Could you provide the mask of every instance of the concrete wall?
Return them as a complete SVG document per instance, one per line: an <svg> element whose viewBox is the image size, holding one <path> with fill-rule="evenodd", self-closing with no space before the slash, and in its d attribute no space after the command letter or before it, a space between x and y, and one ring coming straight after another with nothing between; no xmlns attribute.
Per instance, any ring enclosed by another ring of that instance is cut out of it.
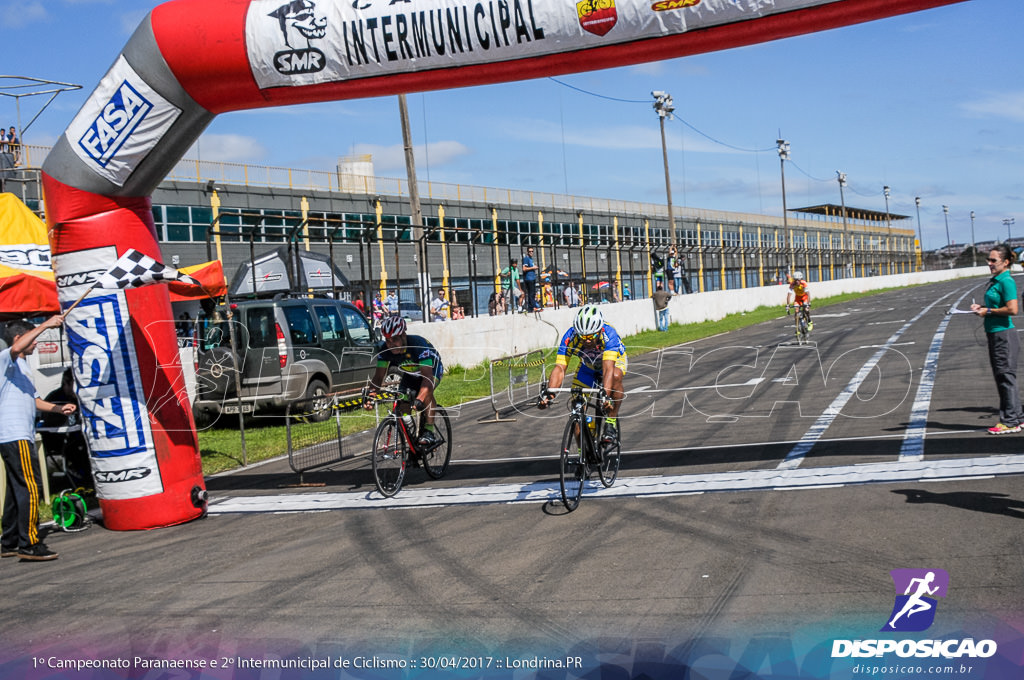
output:
<svg viewBox="0 0 1024 680"><path fill-rule="evenodd" d="M562 334L571 324L577 309L546 309L536 315L517 314L435 323L410 323L410 332L424 337L436 346L447 365L474 366L482 362L539 349L556 348ZM784 306L788 288L784 286L768 286L675 296L669 301L672 322L686 324L719 320L732 313L751 311L763 306ZM987 266L850 279L813 283L810 287L812 300L853 292L862 292L963 278L989 275ZM606 321L625 336L657 328L652 300L642 299L602 305Z"/></svg>

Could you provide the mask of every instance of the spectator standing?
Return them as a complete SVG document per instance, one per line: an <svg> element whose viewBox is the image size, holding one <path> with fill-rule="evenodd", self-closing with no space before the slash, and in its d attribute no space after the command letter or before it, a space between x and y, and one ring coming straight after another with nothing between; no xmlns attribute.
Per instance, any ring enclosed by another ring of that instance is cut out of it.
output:
<svg viewBox="0 0 1024 680"><path fill-rule="evenodd" d="M13 156L13 165L18 165L20 160L21 154L20 142L16 134L16 130L14 126L10 126L7 137L7 151Z"/></svg>
<svg viewBox="0 0 1024 680"><path fill-rule="evenodd" d="M668 291L672 293L679 293L677 286L676 288L675 280L678 263L675 246L670 246L665 261L665 278Z"/></svg>
<svg viewBox="0 0 1024 680"><path fill-rule="evenodd" d="M580 296L579 291L576 289L574 281L570 281L563 291L563 298L567 306L571 308L579 306L580 302Z"/></svg>
<svg viewBox="0 0 1024 680"><path fill-rule="evenodd" d="M371 303L372 307L373 320L379 323L384 316L385 309L383 301L381 299L381 295L379 291L375 292L374 297Z"/></svg>
<svg viewBox="0 0 1024 680"><path fill-rule="evenodd" d="M537 293L536 287L538 276L538 267L533 260L534 251L534 247L528 247L526 256L523 258L522 277L526 299L525 306L528 312L537 309L536 297Z"/></svg>
<svg viewBox="0 0 1024 680"><path fill-rule="evenodd" d="M650 266L653 277L654 284L664 283L665 271L665 263L658 253L652 251L650 254Z"/></svg>
<svg viewBox="0 0 1024 680"><path fill-rule="evenodd" d="M7 147L6 130L0 126L0 153L7 153Z"/></svg>
<svg viewBox="0 0 1024 680"><path fill-rule="evenodd" d="M366 316L366 312L365 305L362 298L362 294L358 294L353 301L353 305L357 308L364 317Z"/></svg>
<svg viewBox="0 0 1024 680"><path fill-rule="evenodd" d="M35 351L38 336L47 329L58 327L63 323L62 315L54 315L36 327L26 321L14 321L7 324L4 338L9 346L0 352L0 452L6 471L7 495L2 516L2 538L0 542L0 557L18 557L24 561L47 561L56 559L58 554L50 550L40 539L38 521L40 471L35 448L35 427L36 411L69 415L76 411L75 404L56 405L40 398L29 376L30 371L26 357Z"/></svg>
<svg viewBox="0 0 1024 680"><path fill-rule="evenodd" d="M433 321L447 321L450 307L450 304L446 297L444 289L438 288L430 305L431 317Z"/></svg>
<svg viewBox="0 0 1024 680"><path fill-rule="evenodd" d="M520 286L520 273L518 269L518 260L515 258L511 258L509 267L502 269L501 274L503 290L508 291L509 304L513 305L515 311L521 311L523 291Z"/></svg>
<svg viewBox="0 0 1024 680"><path fill-rule="evenodd" d="M386 301L386 309L389 316L397 316L399 313L399 302L397 294L393 289L388 294Z"/></svg>
<svg viewBox="0 0 1024 680"><path fill-rule="evenodd" d="M992 276L984 297L984 305L972 304L970 310L983 318L988 344L989 359L999 395L999 423L987 430L991 434L1007 434L1021 431L1024 420L1016 377L1020 345L1019 337L1010 317L1018 313L1017 289L1009 270L1016 256L1006 243L995 246L990 252L987 261Z"/></svg>
<svg viewBox="0 0 1024 680"><path fill-rule="evenodd" d="M672 292L664 290L662 283L658 283L655 291L652 295L652 298L657 317L657 327L659 331L667 331L669 323L669 301L672 296Z"/></svg>

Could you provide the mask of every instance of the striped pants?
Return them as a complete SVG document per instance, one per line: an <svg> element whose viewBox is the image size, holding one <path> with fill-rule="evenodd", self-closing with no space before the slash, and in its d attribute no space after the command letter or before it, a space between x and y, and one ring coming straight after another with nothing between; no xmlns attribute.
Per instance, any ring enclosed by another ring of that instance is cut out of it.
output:
<svg viewBox="0 0 1024 680"><path fill-rule="evenodd" d="M39 542L40 538L38 530L41 476L34 443L26 440L0 443L0 453L6 472L6 483L7 487L2 516L2 546L6 549L26 548Z"/></svg>

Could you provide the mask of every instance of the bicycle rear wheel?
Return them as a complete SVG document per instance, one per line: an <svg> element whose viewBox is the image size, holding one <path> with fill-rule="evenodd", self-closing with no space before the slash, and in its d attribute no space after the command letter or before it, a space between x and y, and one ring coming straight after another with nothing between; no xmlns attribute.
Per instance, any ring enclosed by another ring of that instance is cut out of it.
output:
<svg viewBox="0 0 1024 680"><path fill-rule="evenodd" d="M407 455L406 451L407 445L404 437L401 432L397 418L387 417L380 423L375 434L373 448L371 454L374 479L378 491L385 497L391 497L397 494L401 487L405 474Z"/></svg>
<svg viewBox="0 0 1024 680"><path fill-rule="evenodd" d="M434 412L434 420L435 436L439 439L439 444L429 452L423 453L421 457L425 471L430 478L439 479L444 476L449 465L452 448L451 427L449 418L445 408L436 405Z"/></svg>
<svg viewBox="0 0 1024 680"><path fill-rule="evenodd" d="M599 472L600 479L604 487L608 488L612 486L616 480L620 465L621 457L621 449L619 443L604 443L600 445L602 451Z"/></svg>
<svg viewBox="0 0 1024 680"><path fill-rule="evenodd" d="M560 460L560 484L563 503L568 511L573 511L578 506L587 474L584 456L584 439L582 418L572 417L567 424L563 436Z"/></svg>

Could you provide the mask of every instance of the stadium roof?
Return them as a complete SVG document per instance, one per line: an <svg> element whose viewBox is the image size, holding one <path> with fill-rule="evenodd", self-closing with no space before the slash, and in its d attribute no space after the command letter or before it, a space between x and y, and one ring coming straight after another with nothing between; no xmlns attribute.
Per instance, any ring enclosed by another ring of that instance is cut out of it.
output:
<svg viewBox="0 0 1024 680"><path fill-rule="evenodd" d="M889 219L894 221L910 219L910 216L893 213L888 213L872 210L847 206L846 211L847 218L884 223ZM821 204L819 205L790 209L789 212L814 214L830 216L842 216L843 206L832 204Z"/></svg>

